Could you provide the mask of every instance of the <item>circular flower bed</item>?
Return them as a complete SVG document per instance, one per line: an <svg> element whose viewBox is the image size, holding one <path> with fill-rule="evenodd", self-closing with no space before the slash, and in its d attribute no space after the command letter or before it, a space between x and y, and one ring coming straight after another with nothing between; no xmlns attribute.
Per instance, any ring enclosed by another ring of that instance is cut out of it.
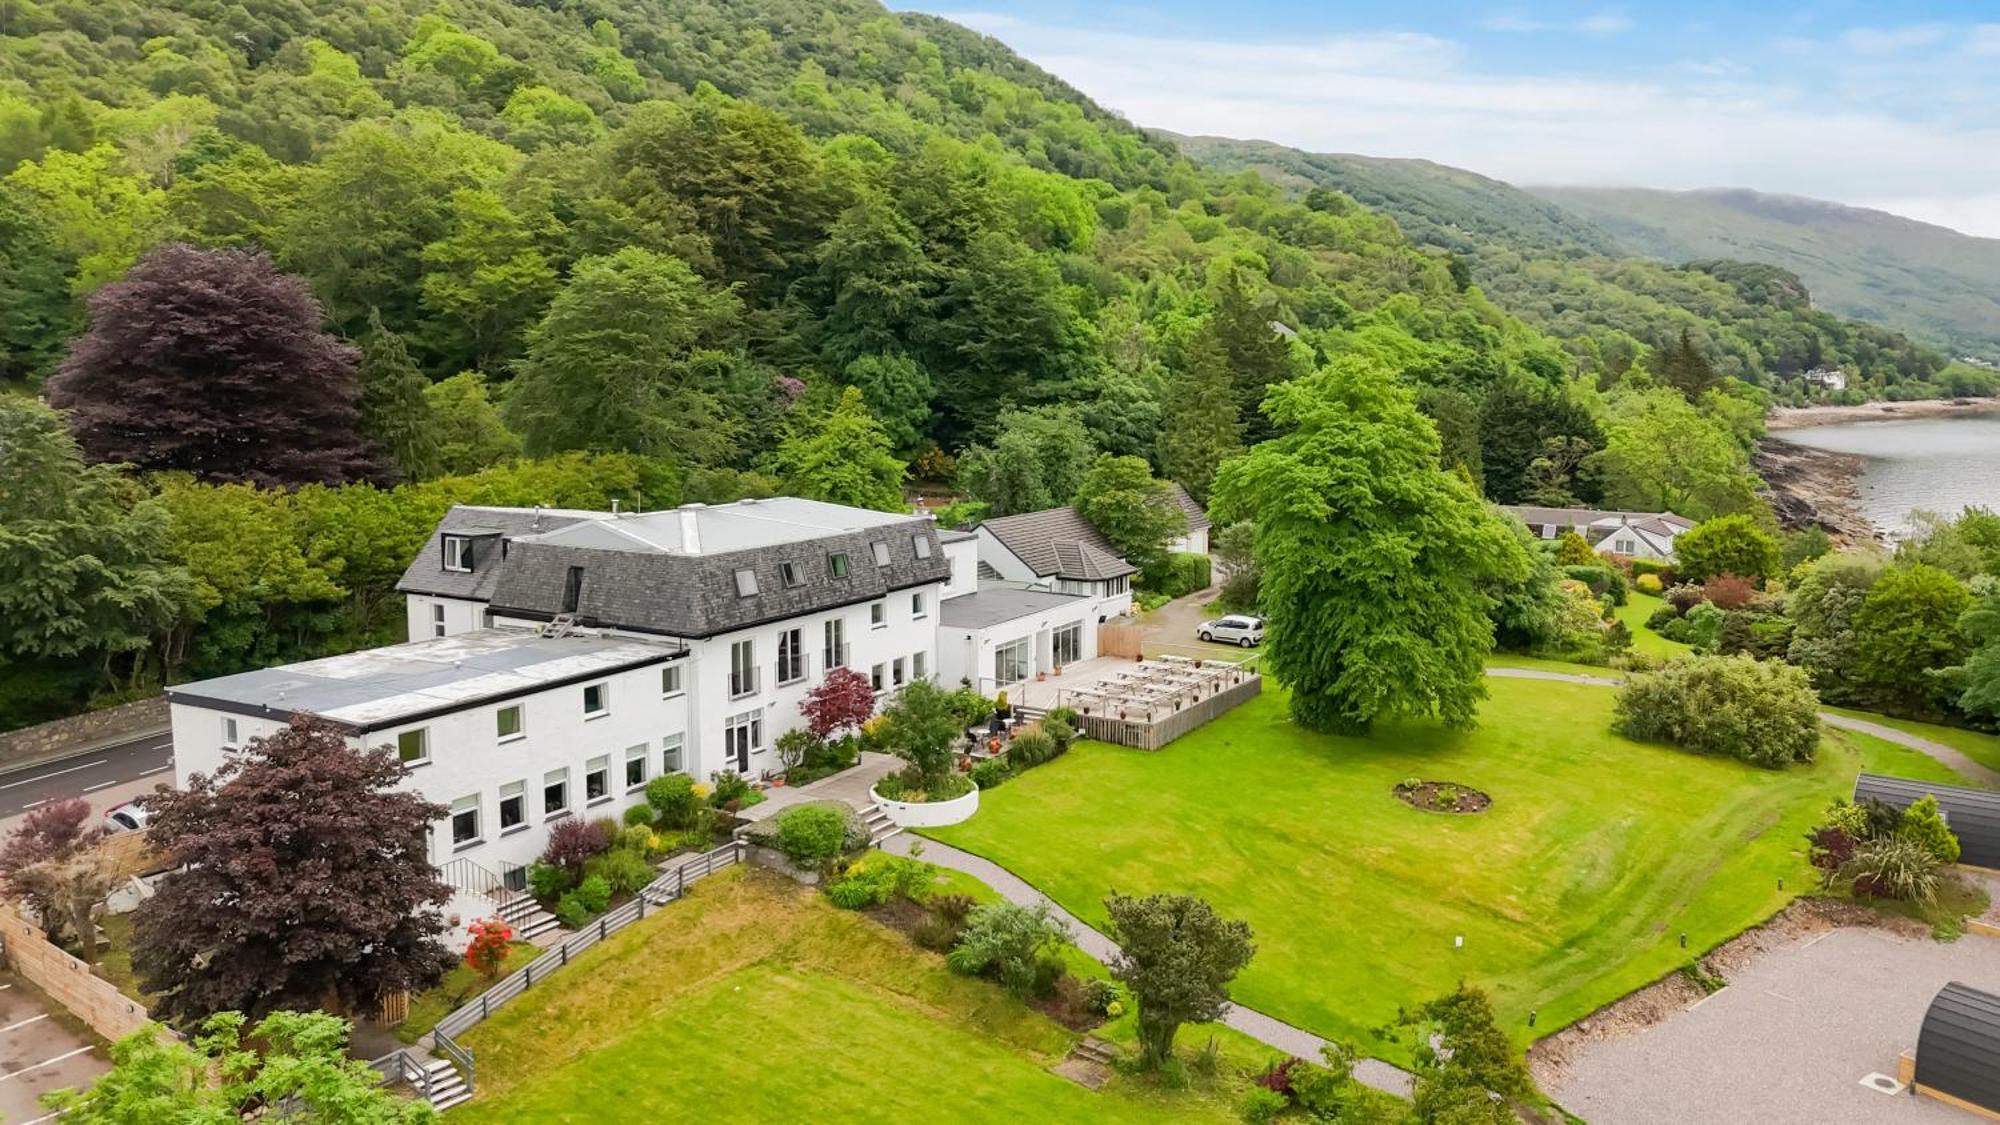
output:
<svg viewBox="0 0 2000 1125"><path fill-rule="evenodd" d="M968 783L964 792L952 797L935 800L899 800L884 796L879 788L870 793L892 822L906 828L943 826L962 822L976 813L979 803L979 790ZM899 796L923 798L931 795L922 793L908 793L899 791Z"/></svg>
<svg viewBox="0 0 2000 1125"><path fill-rule="evenodd" d="M1412 778L1395 785L1394 794L1403 802L1423 811L1458 814L1472 814L1485 811L1492 803L1491 798L1479 790L1457 783L1423 780Z"/></svg>

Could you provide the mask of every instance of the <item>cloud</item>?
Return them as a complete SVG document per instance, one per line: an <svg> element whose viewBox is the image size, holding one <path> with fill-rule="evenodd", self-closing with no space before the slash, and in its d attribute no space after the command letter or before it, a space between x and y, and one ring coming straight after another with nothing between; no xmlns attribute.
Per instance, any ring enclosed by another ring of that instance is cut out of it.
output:
<svg viewBox="0 0 2000 1125"><path fill-rule="evenodd" d="M1947 36L1947 30L1939 25L1916 25L1896 28L1874 28L1860 27L1849 29L1841 34L1840 41L1855 52L1867 55L1895 54L1939 43Z"/></svg>
<svg viewBox="0 0 2000 1125"><path fill-rule="evenodd" d="M1967 43L1968 52L1975 55L2000 55L2000 24L1985 24L1974 27Z"/></svg>
<svg viewBox="0 0 2000 1125"><path fill-rule="evenodd" d="M1580 19L1567 21L1538 19L1516 14L1501 14L1488 17L1480 22L1480 26L1487 31L1507 33L1529 33L1558 32L1609 35L1623 32L1633 27L1633 21L1622 13L1612 12L1600 12Z"/></svg>
<svg viewBox="0 0 2000 1125"><path fill-rule="evenodd" d="M1810 66L1758 67L1745 74L1711 60L1603 75L1508 74L1473 65L1463 44L1410 31L1338 35L1301 42L1272 43L1084 30L1024 23L991 31L1026 56L1137 123L1183 132L1266 139L1310 150L1428 158L1516 182L1678 187L1739 186L1852 202L1899 200L1975 233L1999 236L2000 116L1960 102L1922 117L1903 112L1920 99L1880 100L1883 74L1861 70L1861 48L1828 40ZM1851 97L1828 75L1853 69ZM1918 59L1896 59L1893 65L1926 74ZM1934 79L1903 86L1914 91L1937 88ZM1964 50L1963 40L1936 49Z"/></svg>

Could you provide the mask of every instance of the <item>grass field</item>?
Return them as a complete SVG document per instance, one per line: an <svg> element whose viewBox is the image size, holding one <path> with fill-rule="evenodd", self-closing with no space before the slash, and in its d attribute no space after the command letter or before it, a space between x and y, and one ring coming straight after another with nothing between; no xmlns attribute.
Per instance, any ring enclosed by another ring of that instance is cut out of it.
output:
<svg viewBox="0 0 2000 1125"><path fill-rule="evenodd" d="M1092 924L1102 924L1108 890L1196 892L1253 927L1259 953L1233 989L1236 1000L1393 1060L1401 1051L1372 1035L1404 1006L1447 991L1462 977L1490 989L1505 1027L1525 1041L1530 1009L1544 1034L1671 970L1775 911L1812 880L1800 839L1821 808L1863 767L1947 780L1952 774L1926 757L1869 738L1835 736L1813 766L1777 773L1620 739L1607 730L1614 693L1603 687L1495 678L1479 731L1459 734L1421 723L1383 729L1365 740L1309 734L1286 721L1282 697L1274 691L1156 754L1088 744L985 795L973 821L931 834L1004 864ZM1460 818L1414 810L1394 799L1391 787L1408 776L1470 784L1495 800L1486 813Z"/></svg>
<svg viewBox="0 0 2000 1125"><path fill-rule="evenodd" d="M491 980L487 980L461 960L449 970L438 984L412 998L407 1018L393 1028L393 1032L401 1042L414 1043L432 1030L437 1022L483 992L492 984L529 964L544 952L529 942L512 942L503 964Z"/></svg>
<svg viewBox="0 0 2000 1125"><path fill-rule="evenodd" d="M1665 604L1663 598L1630 590L1625 605L1615 608L1614 612L1617 618L1625 623L1633 638L1633 651L1669 660L1692 651L1691 646L1662 636L1645 625L1655 611Z"/></svg>
<svg viewBox="0 0 2000 1125"><path fill-rule="evenodd" d="M1047 1070L1078 1038L986 981L959 976L894 932L765 871L738 868L704 881L685 899L584 953L559 979L532 990L463 1037L478 1059L479 1097L451 1114L453 1121L486 1122L720 1120L754 1122L821 1120L1106 1121L1234 1121L1245 1074L1272 1054L1225 1030L1223 1076L1171 1092L1140 1078L1118 1075L1095 1094ZM1211 1031L1184 1030L1182 1046L1191 1052ZM992 892L956 876L950 890Z"/></svg>

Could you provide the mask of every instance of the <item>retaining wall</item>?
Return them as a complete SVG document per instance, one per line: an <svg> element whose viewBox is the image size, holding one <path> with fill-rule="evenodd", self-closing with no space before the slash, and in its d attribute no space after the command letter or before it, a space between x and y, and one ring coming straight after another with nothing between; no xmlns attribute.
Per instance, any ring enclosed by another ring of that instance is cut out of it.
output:
<svg viewBox="0 0 2000 1125"><path fill-rule="evenodd" d="M0 771L117 744L153 734L166 733L170 728L169 708L164 695L19 729L0 733Z"/></svg>

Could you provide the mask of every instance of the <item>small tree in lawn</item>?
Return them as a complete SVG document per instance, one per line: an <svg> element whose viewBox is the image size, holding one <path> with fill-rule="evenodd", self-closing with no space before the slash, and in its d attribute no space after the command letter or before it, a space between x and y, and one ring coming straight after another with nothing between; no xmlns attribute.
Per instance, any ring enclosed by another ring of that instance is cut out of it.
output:
<svg viewBox="0 0 2000 1125"><path fill-rule="evenodd" d="M343 731L315 718L297 717L287 727L234 753L214 775L195 774L184 791L162 791L148 798L154 843L171 856L175 868L135 913L134 968L162 1016L189 1025L220 1011L241 1011L254 1019L278 1009L369 1009L385 994L428 987L451 965L452 957L437 939L445 927L440 907L451 897L426 855L426 831L447 809L396 787L410 772L386 746L364 751L348 747Z"/></svg>
<svg viewBox="0 0 2000 1125"><path fill-rule="evenodd" d="M884 744L894 753L910 762L927 788L948 775L955 760L954 744L962 730L959 707L953 694L926 680L914 680L904 688L894 704L885 710Z"/></svg>
<svg viewBox="0 0 2000 1125"><path fill-rule="evenodd" d="M86 961L95 961L94 929L89 923L89 911L109 890L110 877L95 857L96 846L106 833L101 827L91 825L92 810L87 800L77 797L48 802L29 812L0 849L0 880L9 894L25 900L51 940L59 936L66 924L76 933Z"/></svg>
<svg viewBox="0 0 2000 1125"><path fill-rule="evenodd" d="M843 730L855 729L873 715L875 702L873 688L868 678L848 667L835 667L828 672L821 683L810 691L799 707L810 731L822 741Z"/></svg>
<svg viewBox="0 0 2000 1125"><path fill-rule="evenodd" d="M497 976L507 957L513 937L513 928L501 919L496 917L473 922L469 928L470 940L463 955L465 963L490 982Z"/></svg>
<svg viewBox="0 0 2000 1125"><path fill-rule="evenodd" d="M1156 1069L1171 1056L1175 1034L1182 1023L1211 1021L1220 1017L1228 998L1227 985L1255 953L1248 924L1221 918L1205 900L1191 895L1159 894L1136 898L1113 893L1105 902L1110 921L1110 934L1122 951L1113 965L1114 974L1130 988L1137 1004L1142 1065Z"/></svg>

